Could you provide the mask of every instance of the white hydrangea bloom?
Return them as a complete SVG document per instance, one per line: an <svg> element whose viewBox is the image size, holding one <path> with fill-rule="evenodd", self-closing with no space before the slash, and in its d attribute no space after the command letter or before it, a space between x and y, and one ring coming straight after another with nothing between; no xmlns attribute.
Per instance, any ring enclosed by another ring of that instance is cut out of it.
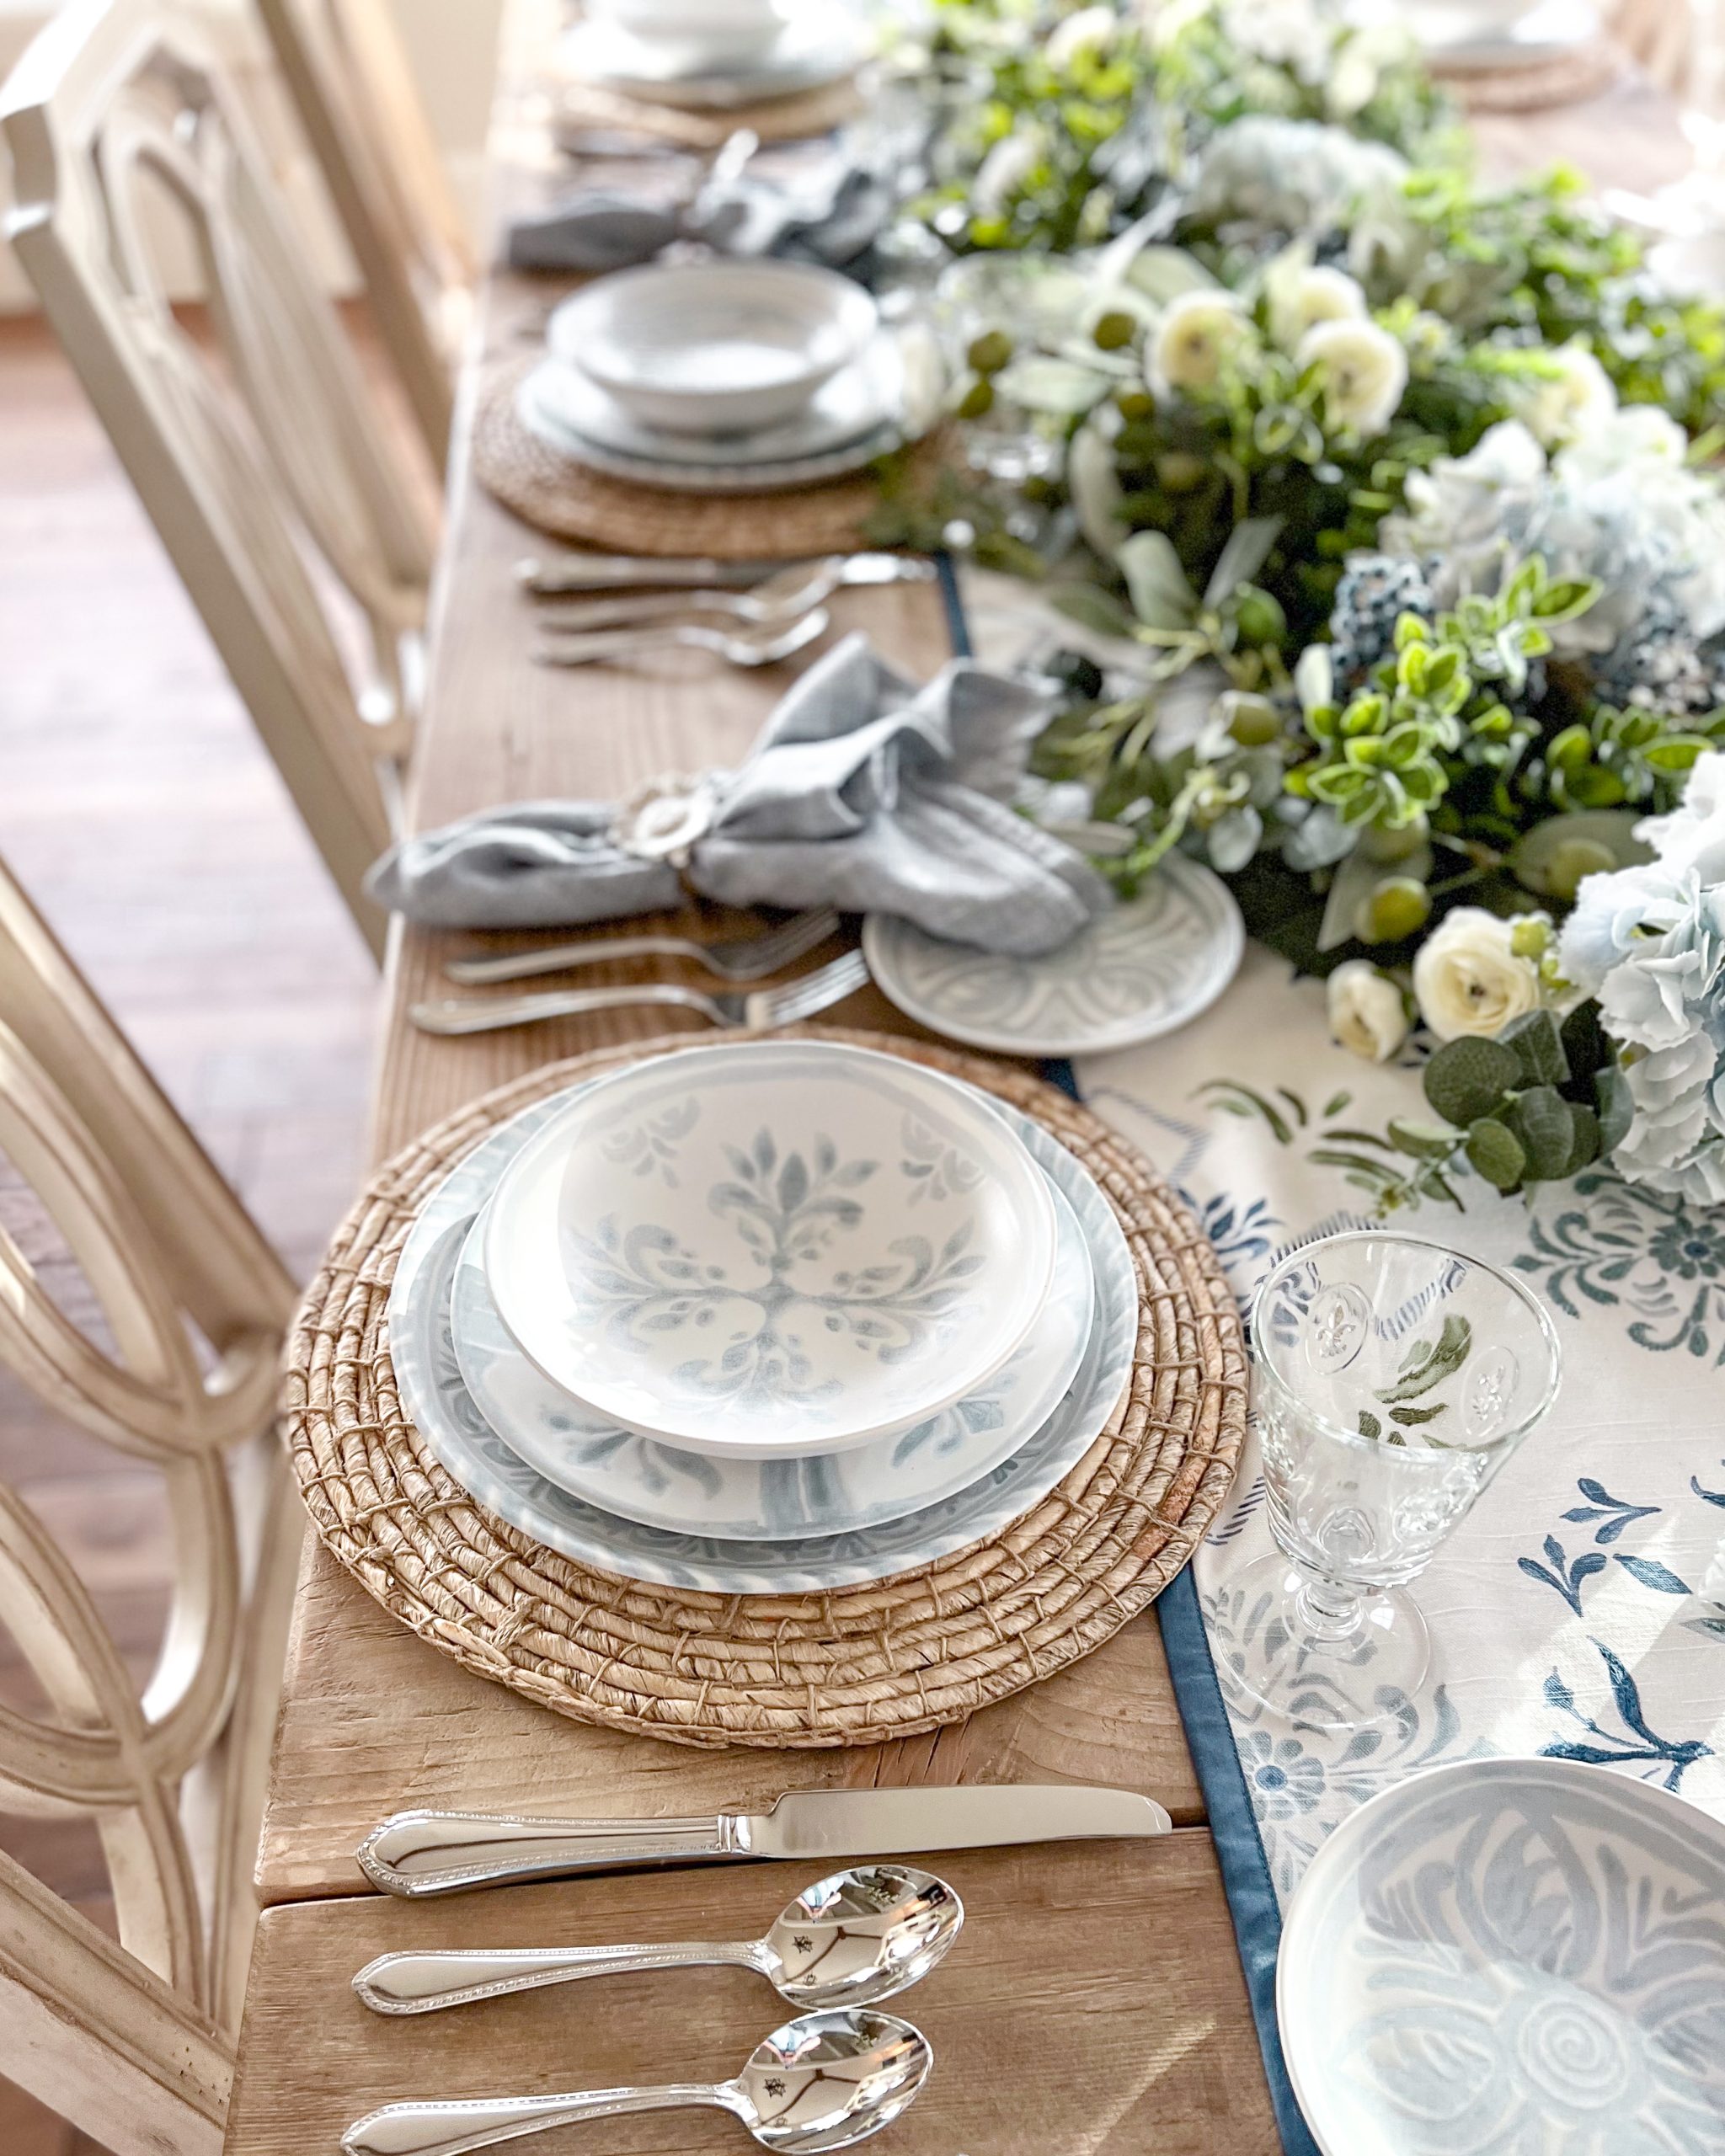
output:
<svg viewBox="0 0 1725 2156"><path fill-rule="evenodd" d="M1605 426L1618 409L1615 387L1597 358L1582 345L1562 346L1544 355L1551 371L1518 382L1513 396L1516 411L1535 437L1548 449L1561 447Z"/></svg>
<svg viewBox="0 0 1725 2156"><path fill-rule="evenodd" d="M1195 177L1191 205L1195 215L1208 221L1267 232L1318 235L1343 229L1358 215L1399 197L1409 170L1407 162L1388 146L1359 138L1342 127L1265 115L1248 115L1218 131L1202 154Z"/></svg>

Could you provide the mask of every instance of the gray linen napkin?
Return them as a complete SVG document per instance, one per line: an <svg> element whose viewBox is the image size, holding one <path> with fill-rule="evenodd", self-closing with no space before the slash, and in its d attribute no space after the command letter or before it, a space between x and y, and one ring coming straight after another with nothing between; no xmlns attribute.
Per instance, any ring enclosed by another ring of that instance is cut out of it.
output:
<svg viewBox="0 0 1725 2156"><path fill-rule="evenodd" d="M1107 887L1076 851L1012 809L1029 744L1049 714L1044 692L959 659L921 690L887 667L859 634L830 651L782 700L737 771L713 774L711 821L689 846L684 875L698 893L732 905L815 906L902 915L933 933L995 952L1030 956L1058 948L1112 902ZM485 812L399 843L370 871L366 889L380 904L426 925L478 928L552 927L675 907L682 894L677 870L667 858L642 858L613 836L618 813L607 804L547 801Z"/></svg>
<svg viewBox="0 0 1725 2156"><path fill-rule="evenodd" d="M517 218L507 228L507 259L511 269L532 271L602 272L649 261L676 239L699 241L724 253L740 257L773 254L841 269L856 263L879 235L894 208L894 192L880 174L840 149L808 169L778 179L743 173L724 184L703 189L692 202L673 204L657 195L601 183L573 190L542 211Z"/></svg>

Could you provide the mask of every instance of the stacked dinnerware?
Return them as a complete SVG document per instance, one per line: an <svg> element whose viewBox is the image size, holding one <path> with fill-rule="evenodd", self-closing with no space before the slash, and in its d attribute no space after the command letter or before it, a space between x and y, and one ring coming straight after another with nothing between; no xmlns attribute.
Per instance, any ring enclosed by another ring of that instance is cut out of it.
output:
<svg viewBox="0 0 1725 2156"><path fill-rule="evenodd" d="M494 1133L438 1189L404 1246L390 1299L390 1348L403 1406L448 1472L481 1502L547 1545L599 1569L665 1585L729 1593L795 1592L883 1579L996 1534L1044 1497L1103 1430L1129 1376L1137 1332L1136 1273L1114 1211L1083 1166L1041 1127L971 1086L900 1058L835 1043L764 1040L697 1048L639 1063L537 1104Z"/></svg>
<svg viewBox="0 0 1725 2156"><path fill-rule="evenodd" d="M911 430L902 344L882 325L873 297L851 280L816 265L765 259L646 265L598 278L555 309L547 328L546 356L521 382L519 412L529 430L558 451L611 476L675 491L736 493L806 485L855 470L901 444Z"/></svg>
<svg viewBox="0 0 1725 2156"><path fill-rule="evenodd" d="M839 0L588 0L585 19L565 41L564 58L572 72L599 87L647 101L691 109L735 109L821 88L852 74L867 52L865 39L857 17Z"/></svg>

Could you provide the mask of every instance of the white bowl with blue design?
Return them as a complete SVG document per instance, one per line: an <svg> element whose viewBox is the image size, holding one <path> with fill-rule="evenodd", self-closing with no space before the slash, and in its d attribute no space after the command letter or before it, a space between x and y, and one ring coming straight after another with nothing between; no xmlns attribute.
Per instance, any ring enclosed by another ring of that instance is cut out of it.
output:
<svg viewBox="0 0 1725 2156"><path fill-rule="evenodd" d="M1677 1796L1602 1766L1545 1758L1466 1761L1423 1773L1377 1796L1346 1820L1318 1851L1287 1909L1278 1967L1277 2005L1284 2052L1298 2098L1324 2156L1699 2156L1725 2150L1725 1826Z"/></svg>
<svg viewBox="0 0 1725 2156"><path fill-rule="evenodd" d="M1094 1301L1093 1272L1081 1229L1068 1200L1055 1187L1058 1247L1050 1294L1028 1338L979 1390L900 1434L839 1453L766 1460L693 1452L606 1423L553 1385L516 1347L497 1312L483 1263L483 1215L469 1233L455 1273L451 1305L452 1339L462 1379L487 1420L523 1461L571 1495L667 1532L730 1538L804 1539L873 1528L937 1502L990 1472L1029 1440L1060 1402L1076 1372L1090 1336Z"/></svg>
<svg viewBox="0 0 1725 2156"><path fill-rule="evenodd" d="M1139 1324L1137 1279L1130 1249L1111 1204L1084 1167L1040 1125L1002 1107L1008 1125L1072 1207L1091 1257L1095 1299L1093 1318L1077 1371L1053 1413L1015 1454L942 1501L868 1529L793 1541L676 1534L631 1520L564 1492L521 1459L489 1424L463 1382L451 1333L451 1284L462 1249L510 1161L568 1105L569 1093L537 1103L491 1134L450 1173L423 1207L398 1257L387 1309L387 1342L403 1412L450 1477L498 1518L550 1548L602 1572L662 1585L723 1593L792 1593L862 1585L925 1566L995 1535L1037 1503L1076 1465L1108 1425L1124 1391L1136 1353Z"/></svg>
<svg viewBox="0 0 1725 2156"><path fill-rule="evenodd" d="M1049 1292L1058 1237L1048 1181L1000 1115L969 1087L902 1059L829 1042L765 1041L701 1048L635 1065L580 1091L505 1172L487 1218L483 1266L496 1307L518 1347L554 1385L607 1422L691 1449L759 1459L832 1452L903 1433L978 1390L1024 1342Z"/></svg>

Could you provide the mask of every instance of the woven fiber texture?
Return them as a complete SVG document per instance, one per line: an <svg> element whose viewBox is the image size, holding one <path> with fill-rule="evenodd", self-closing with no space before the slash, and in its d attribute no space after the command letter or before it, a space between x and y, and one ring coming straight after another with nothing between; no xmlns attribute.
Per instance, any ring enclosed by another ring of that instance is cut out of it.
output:
<svg viewBox="0 0 1725 2156"><path fill-rule="evenodd" d="M763 560L846 551L868 542L867 526L881 503L876 482L867 471L788 492L739 494L671 494L600 473L547 446L523 424L515 408L515 392L535 360L501 363L482 381L473 424L473 467L484 487L516 515L547 533L637 555L697 555L723 559ZM937 436L920 452L925 462L937 459Z"/></svg>
<svg viewBox="0 0 1725 2156"><path fill-rule="evenodd" d="M1532 111L1580 103L1603 93L1621 77L1628 64L1621 49L1610 39L1599 36L1546 60L1489 70L1457 71L1445 76L1439 61L1434 68L1468 110L1485 112Z"/></svg>
<svg viewBox="0 0 1725 2156"><path fill-rule="evenodd" d="M825 135L852 118L862 109L862 99L853 77L746 106L714 109L686 109L653 102L574 78L565 78L556 88L553 125L563 135L586 131L617 131L642 135L697 152L716 152L740 129L754 133L763 144L802 141Z"/></svg>
<svg viewBox="0 0 1725 2156"><path fill-rule="evenodd" d="M418 1209L451 1167L494 1127L544 1095L618 1064L690 1046L687 1034L597 1052L530 1073L429 1131L379 1171L345 1220L304 1301L286 1354L284 1425L306 1503L325 1545L387 1610L461 1664L559 1713L692 1745L837 1746L903 1737L953 1721L1051 1675L1094 1649L1151 1602L1183 1564L1222 1504L1241 1452L1247 1402L1247 1363L1237 1311L1215 1251L1183 1207L1124 1140L1063 1094L1015 1068L895 1038L811 1027L794 1031L902 1054L975 1083L1038 1118L1087 1166L1119 1214L1139 1273L1141 1319L1135 1368L1108 1428L1060 1486L1001 1534L922 1569L857 1588L798 1595L729 1597L651 1586L591 1570L544 1548L485 1513L443 1471L402 1413L389 1356L385 1311L396 1258Z"/></svg>

